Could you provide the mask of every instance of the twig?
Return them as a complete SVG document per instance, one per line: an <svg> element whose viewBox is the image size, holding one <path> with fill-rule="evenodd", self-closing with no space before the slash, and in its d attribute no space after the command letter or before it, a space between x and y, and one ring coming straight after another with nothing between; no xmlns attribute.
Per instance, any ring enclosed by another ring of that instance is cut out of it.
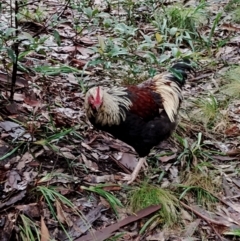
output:
<svg viewBox="0 0 240 241"><path fill-rule="evenodd" d="M207 74L203 74L199 76L189 79L189 83L190 82L198 80L211 76L213 73L205 73Z"/></svg>
<svg viewBox="0 0 240 241"><path fill-rule="evenodd" d="M197 211L193 208L184 203L185 202L180 201L181 204L186 208L194 213L198 216L205 220L206 221L210 222L217 225L222 225L220 226L225 225L221 222L219 222L213 219L207 217Z"/></svg>
<svg viewBox="0 0 240 241"><path fill-rule="evenodd" d="M117 160L111 155L109 155L110 159L114 161L117 165L121 167L124 171L125 172L129 174L131 174L131 171L130 173L129 169L126 168L122 163Z"/></svg>
<svg viewBox="0 0 240 241"><path fill-rule="evenodd" d="M207 220L205 220L208 224L213 230L217 236L221 241L223 241L222 237L221 236L212 224L213 223L211 223Z"/></svg>
<svg viewBox="0 0 240 241"><path fill-rule="evenodd" d="M12 77L11 90L10 101L13 101L14 97L15 87L17 75L18 60L19 52L19 48L18 33L19 35L18 26L18 20L17 16L19 11L18 4L18 0L16 0L15 3L15 25L16 33L15 31L16 42L13 43L13 50L15 54L15 58L13 64Z"/></svg>

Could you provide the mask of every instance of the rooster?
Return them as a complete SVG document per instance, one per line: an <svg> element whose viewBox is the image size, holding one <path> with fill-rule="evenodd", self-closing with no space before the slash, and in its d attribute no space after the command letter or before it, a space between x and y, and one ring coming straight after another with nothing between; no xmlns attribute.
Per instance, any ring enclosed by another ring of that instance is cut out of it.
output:
<svg viewBox="0 0 240 241"><path fill-rule="evenodd" d="M133 147L140 157L139 161L131 175L125 174L124 179L130 184L135 180L141 168L146 161L146 158L152 148L169 137L175 128L177 123L177 115L182 99L182 88L187 77L187 71L193 71L189 61L179 62L172 66L169 71L157 75L149 79L138 85L134 85L123 87L115 87L109 88L100 86L89 89L85 97L85 104L86 114L89 120L95 128L105 131L124 142Z"/></svg>

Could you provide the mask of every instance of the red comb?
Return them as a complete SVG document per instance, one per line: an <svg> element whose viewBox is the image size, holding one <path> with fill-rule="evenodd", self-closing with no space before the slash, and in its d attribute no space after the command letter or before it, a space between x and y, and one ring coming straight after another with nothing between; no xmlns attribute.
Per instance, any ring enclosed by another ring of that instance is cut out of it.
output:
<svg viewBox="0 0 240 241"><path fill-rule="evenodd" d="M98 85L97 89L97 93L95 101L98 103L100 103L101 99L100 101L100 88Z"/></svg>

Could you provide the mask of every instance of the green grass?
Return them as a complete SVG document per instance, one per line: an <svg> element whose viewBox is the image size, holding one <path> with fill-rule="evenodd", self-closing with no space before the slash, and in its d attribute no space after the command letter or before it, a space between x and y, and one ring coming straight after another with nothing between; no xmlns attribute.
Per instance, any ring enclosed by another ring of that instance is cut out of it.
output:
<svg viewBox="0 0 240 241"><path fill-rule="evenodd" d="M203 172L196 169L192 172L186 172L182 173L182 177L181 184L177 185L181 190L180 199L184 198L189 192L191 194L191 198L194 198L198 204L210 209L217 200L213 194L220 192L221 180L217 179L211 175L207 173L206 172L206 167Z"/></svg>
<svg viewBox="0 0 240 241"><path fill-rule="evenodd" d="M214 95L210 94L209 96L205 97L202 96L198 98L195 102L198 112L194 114L196 115L193 117L197 120L201 120L201 121L205 126L209 126L213 125L219 114L219 104L217 99Z"/></svg>
<svg viewBox="0 0 240 241"><path fill-rule="evenodd" d="M225 75L224 78L228 83L223 86L221 90L222 92L226 94L232 99L236 99L240 97L240 77L239 79L240 73L240 67L230 69Z"/></svg>
<svg viewBox="0 0 240 241"><path fill-rule="evenodd" d="M59 219L57 214L55 210L55 205L57 205L58 204L61 208L61 205L64 205L71 209L75 215L79 216L86 224L90 226L90 225L85 217L77 207L67 198L61 194L57 191L57 187L43 186L38 186L36 189L38 193L40 193L44 198L46 202L51 213L55 220L57 220L59 225L65 234L68 239L68 240L72 240L67 231L60 220Z"/></svg>
<svg viewBox="0 0 240 241"><path fill-rule="evenodd" d="M226 5L224 8L224 10L228 12L232 11L236 9L236 7L240 6L240 4L239 0L230 0Z"/></svg>
<svg viewBox="0 0 240 241"><path fill-rule="evenodd" d="M197 140L192 143L191 143L186 139L188 138L183 138L180 136L176 134L173 136L176 138L180 145L183 149L179 155L178 156L177 160L184 164L188 164L187 165L188 168L193 165L195 166L200 161L212 160L211 159L211 151L207 151L203 148L204 146L204 144L202 144L202 133L198 133Z"/></svg>
<svg viewBox="0 0 240 241"><path fill-rule="evenodd" d="M179 219L178 214L179 216L179 207L178 200L175 195L168 190L167 189L163 189L157 186L152 185L145 183L140 187L135 190L130 192L129 195L129 204L134 213L151 205L160 204L162 205L158 218L162 221L158 221L168 226L173 226L171 225L176 224Z"/></svg>
<svg viewBox="0 0 240 241"><path fill-rule="evenodd" d="M240 22L240 4L237 8L237 9L234 10L233 15L233 20L234 22L239 24Z"/></svg>
<svg viewBox="0 0 240 241"><path fill-rule="evenodd" d="M225 231L224 234L230 236L234 236L235 238L240 237L240 229L234 229L236 230L233 229L229 231ZM239 239L235 239L233 240L237 240Z"/></svg>
<svg viewBox="0 0 240 241"><path fill-rule="evenodd" d="M114 241L123 240L124 236L123 238L124 234L122 231L122 233L114 235L114 236L108 239L105 240L107 241Z"/></svg>
<svg viewBox="0 0 240 241"><path fill-rule="evenodd" d="M102 189L108 185L99 185L94 187L93 186L89 187L81 186L81 189L86 190L92 192L94 192L98 194L107 200L117 216L118 216L118 213L116 207L123 207L123 206L120 200L110 193Z"/></svg>
<svg viewBox="0 0 240 241"><path fill-rule="evenodd" d="M193 40L199 38L197 31L199 26L206 20L205 15L206 14L204 10L206 6L204 2L200 4L195 8L191 8L183 6L179 4L167 7L163 7L161 11L156 11L154 14L154 21L152 22L159 30L162 35L162 41L159 40L158 42L164 42L160 45L167 47L166 43L171 42L175 43L177 48L178 44L186 43L190 46L193 51L195 49Z"/></svg>
<svg viewBox="0 0 240 241"><path fill-rule="evenodd" d="M20 235L22 239L22 240L35 241L40 241L41 239L41 234L40 227L32 220L28 217L23 214L20 214L20 218L22 223L19 227L20 229Z"/></svg>

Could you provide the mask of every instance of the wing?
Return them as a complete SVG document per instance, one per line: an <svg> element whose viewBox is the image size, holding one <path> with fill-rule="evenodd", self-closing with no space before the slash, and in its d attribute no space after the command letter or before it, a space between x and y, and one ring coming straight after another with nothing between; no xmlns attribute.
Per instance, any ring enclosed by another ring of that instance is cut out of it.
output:
<svg viewBox="0 0 240 241"><path fill-rule="evenodd" d="M129 99L130 99L132 103L132 108L131 106L130 112L144 119L145 120L149 120L153 119L158 116L163 110L163 108L162 99L160 95L154 92L149 88L147 86L145 87L134 86L131 86L127 87Z"/></svg>

